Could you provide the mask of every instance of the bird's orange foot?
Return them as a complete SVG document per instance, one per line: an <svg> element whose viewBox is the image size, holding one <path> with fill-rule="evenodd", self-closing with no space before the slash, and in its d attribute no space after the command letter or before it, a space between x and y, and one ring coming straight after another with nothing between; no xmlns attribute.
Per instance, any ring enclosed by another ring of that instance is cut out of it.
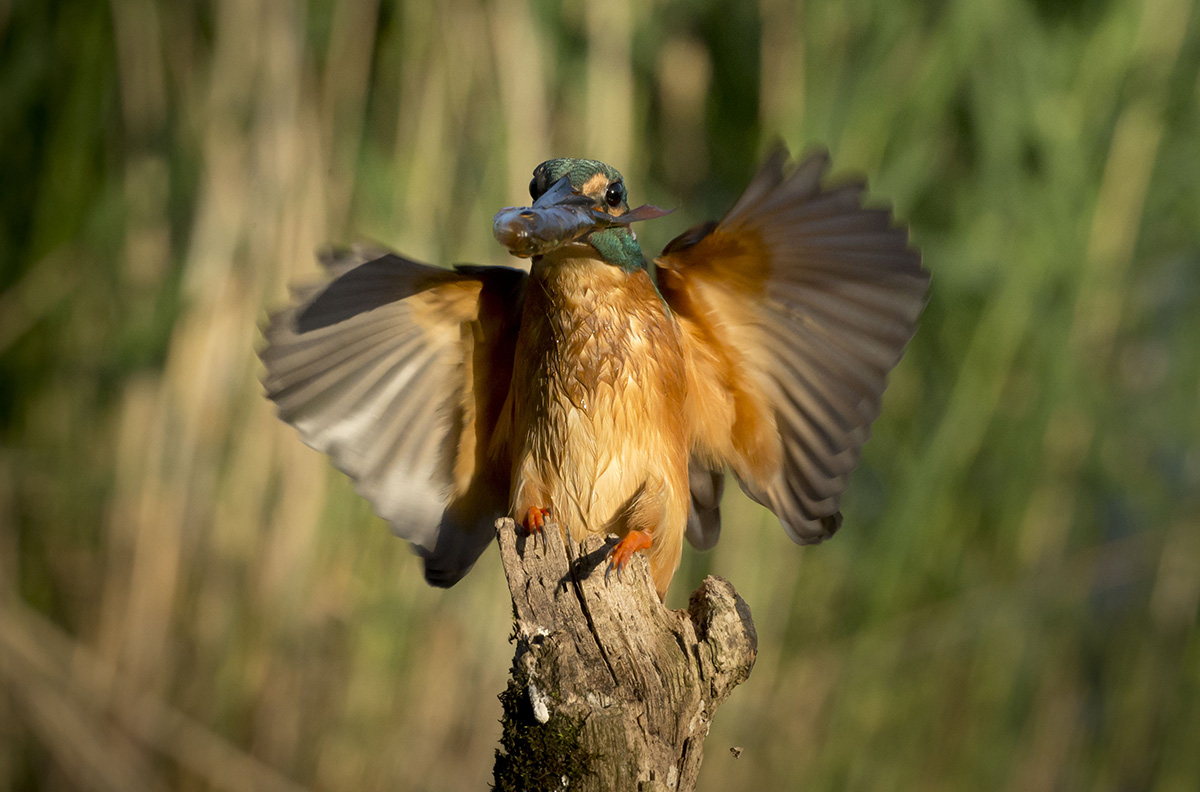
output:
<svg viewBox="0 0 1200 792"><path fill-rule="evenodd" d="M605 576L607 580L609 574L615 567L619 580L623 569L635 552L648 549L652 546L652 536L647 532L636 530L629 532L623 537L618 542L609 553L609 561Z"/></svg>
<svg viewBox="0 0 1200 792"><path fill-rule="evenodd" d="M522 525L525 531L529 535L533 535L542 534L546 519L551 517L551 510L547 508L534 507L530 507L526 512L522 520Z"/></svg>

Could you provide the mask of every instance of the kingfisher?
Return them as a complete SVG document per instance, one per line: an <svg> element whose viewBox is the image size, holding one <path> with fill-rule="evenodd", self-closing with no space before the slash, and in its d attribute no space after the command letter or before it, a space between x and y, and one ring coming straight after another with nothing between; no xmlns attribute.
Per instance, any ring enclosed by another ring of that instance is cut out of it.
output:
<svg viewBox="0 0 1200 792"><path fill-rule="evenodd" d="M293 306L271 316L264 332L265 391L306 444L329 455L381 517L423 557L426 581L447 588L462 579L494 537L494 521L507 514L533 535L552 520L578 540L592 533L617 535L608 563L619 571L635 553L645 553L660 599L678 567L684 538L700 550L713 547L721 530L719 501L730 472L747 495L773 512L790 538L801 545L821 542L839 530L841 498L880 408L887 377L913 334L927 298L929 275L890 208L864 205L864 180L828 180L829 154L817 151L797 161L778 143L724 218L693 227L672 240L651 264L643 254L632 224L667 214L653 206L630 208L625 180L617 169L596 160L561 158L539 164L529 185L532 206L503 208L494 218L494 236L512 255L532 259L530 268L460 265L445 270L365 247L324 253L327 283L297 291Z"/></svg>

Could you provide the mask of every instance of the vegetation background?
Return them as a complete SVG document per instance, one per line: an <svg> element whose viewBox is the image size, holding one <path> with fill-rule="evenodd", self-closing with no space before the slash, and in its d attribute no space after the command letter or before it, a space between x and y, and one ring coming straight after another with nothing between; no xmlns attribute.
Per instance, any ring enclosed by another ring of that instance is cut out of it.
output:
<svg viewBox="0 0 1200 792"><path fill-rule="evenodd" d="M450 592L426 588L417 561L325 461L276 420L258 385L258 326L292 283L317 277L313 252L325 242L373 238L427 262L509 263L490 235L496 209L524 202L531 168L550 155L602 158L625 171L633 199L681 209L639 230L648 250L731 205L770 138L832 149L836 170L868 174L874 196L894 202L933 274L932 302L898 371L847 499L844 531L821 548L795 548L768 514L731 493L722 543L709 555L687 551L671 595L676 606L708 571L729 577L754 609L762 649L754 674L720 712L708 741L703 790L1194 790L1200 787L1200 18L1193 0L836 0L729 2L197 0L0 1L0 790L482 790L489 781L508 661L509 603L495 553Z"/></svg>

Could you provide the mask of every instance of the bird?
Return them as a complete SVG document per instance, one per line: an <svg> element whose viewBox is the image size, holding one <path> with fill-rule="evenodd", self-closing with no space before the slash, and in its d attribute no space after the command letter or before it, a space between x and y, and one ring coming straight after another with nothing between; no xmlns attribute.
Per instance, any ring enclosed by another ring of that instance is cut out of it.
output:
<svg viewBox="0 0 1200 792"><path fill-rule="evenodd" d="M674 238L652 262L644 256L632 224L667 214L651 205L630 208L625 180L618 170L594 159L556 158L538 165L529 184L531 206L503 208L495 217L492 233L511 255L531 259L529 266L428 266L384 249L361 246L323 252L326 282L296 290L292 305L268 317L261 351L266 395L306 444L328 455L396 534L412 543L430 585L450 587L464 576L495 537L494 521L508 515L533 535L552 522L579 541L593 533L619 536L609 552L609 566L620 571L637 552L645 555L660 599L679 565L684 538L702 551L715 545L721 532L720 500L729 474L752 499L773 512L790 538L798 544L820 543L839 530L842 496L880 409L888 375L900 359L927 301L930 275L889 206L865 205L865 179L829 179L830 154L820 149L794 160L781 142L770 149L744 191L722 219L697 225Z"/></svg>

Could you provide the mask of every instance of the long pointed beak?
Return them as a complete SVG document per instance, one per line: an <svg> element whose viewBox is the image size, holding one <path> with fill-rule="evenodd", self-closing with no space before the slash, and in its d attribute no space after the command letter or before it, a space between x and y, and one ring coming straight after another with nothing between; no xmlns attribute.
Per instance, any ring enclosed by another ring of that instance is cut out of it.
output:
<svg viewBox="0 0 1200 792"><path fill-rule="evenodd" d="M554 249L578 240L594 231L661 216L670 212L650 206L641 206L617 218L597 209L593 201L572 188L568 179L564 176L553 185L529 207L510 207L502 209L495 215L493 231L496 239L517 257L526 258L542 255Z"/></svg>

